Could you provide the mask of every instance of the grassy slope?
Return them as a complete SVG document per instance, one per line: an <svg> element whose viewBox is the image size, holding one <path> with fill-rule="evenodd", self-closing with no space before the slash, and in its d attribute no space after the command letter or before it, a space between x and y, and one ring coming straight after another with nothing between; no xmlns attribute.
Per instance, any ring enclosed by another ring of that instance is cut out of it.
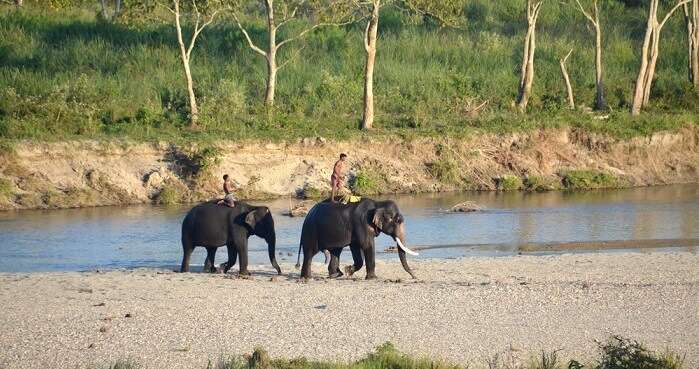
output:
<svg viewBox="0 0 699 369"><path fill-rule="evenodd" d="M241 34L227 18L205 31L193 55L195 82L203 115L201 131L191 132L183 128L186 114L186 101L173 28L169 24L145 23L126 25L97 22L94 9L84 8L58 12L28 7L18 12L7 6L0 8L0 138L50 140L72 138L128 137L136 140L229 139L262 138L280 139L318 135L340 139L361 134L355 129L361 116L363 53L361 43L362 25L322 29L300 44L296 44L282 52L281 61L305 45L298 57L279 73L277 109L268 115L260 105L264 90L265 67L262 59L245 45ZM594 98L593 39L582 16L570 7L554 2L547 3L540 19L534 92L528 115L514 114L511 104L516 94L524 28L522 0L474 0L466 8L467 30L443 29L388 8L382 14L376 75L377 134L421 135L466 134L475 130L504 131L570 125L622 136L632 136L699 122L699 98L686 81L686 45L683 20L677 15L663 31L661 52L650 110L640 118L631 118L627 112L638 65L638 49L643 37L645 7L628 7L617 1L606 2L604 18L606 77L611 114L608 120L594 119L590 114L568 111L557 60L572 47L576 48L568 65L578 102L590 106ZM479 117L467 117L469 103L491 102ZM262 43L264 34L261 22L253 27L253 37Z"/></svg>

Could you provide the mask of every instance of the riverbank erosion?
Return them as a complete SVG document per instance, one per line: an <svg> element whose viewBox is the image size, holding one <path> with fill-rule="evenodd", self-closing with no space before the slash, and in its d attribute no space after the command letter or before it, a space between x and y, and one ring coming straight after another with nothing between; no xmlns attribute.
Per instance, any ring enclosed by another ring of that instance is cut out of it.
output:
<svg viewBox="0 0 699 369"><path fill-rule="evenodd" d="M661 133L624 140L573 129L556 129L502 135L476 134L462 138L436 137L405 139L383 138L376 136L337 142L318 137L291 142L200 143L184 146L165 143L144 143L83 141L50 143L20 142L4 145L0 151L0 209L55 208L148 203L184 203L220 196L222 174L229 173L240 186L238 195L243 198L256 199L287 196L320 197L329 193L329 179L333 163L342 151L350 155L349 185L357 193L367 195L390 193L430 192L464 190L539 190L611 188L694 182L699 182L699 129L692 126L675 133Z"/></svg>
<svg viewBox="0 0 699 369"><path fill-rule="evenodd" d="M0 364L3 368L50 367L86 368L130 358L150 368L205 368L209 359L215 363L220 356L250 353L255 346L266 347L274 357L344 360L358 359L388 340L406 353L479 366L495 353L510 352L524 361L545 351L561 349L559 357L587 360L596 353L596 340L604 341L612 334L633 338L660 352L667 348L684 355L687 369L699 366L699 321L696 317L699 300L699 256L692 253L657 253L572 254L555 256L524 256L410 261L420 280L408 279L397 261L378 261L377 268L378 280L366 281L362 270L352 279L327 280L324 265L314 264L316 279L300 284L292 264L282 264L284 275L276 277L269 266L255 266L251 279L238 279L235 274L178 274L165 269L145 269L56 273L0 274L0 325L4 328L0 340Z"/></svg>

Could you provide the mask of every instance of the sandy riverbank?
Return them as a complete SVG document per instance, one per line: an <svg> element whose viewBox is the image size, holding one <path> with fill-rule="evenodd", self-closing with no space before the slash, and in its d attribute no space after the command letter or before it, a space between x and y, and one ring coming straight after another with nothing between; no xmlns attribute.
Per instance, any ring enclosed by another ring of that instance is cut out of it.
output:
<svg viewBox="0 0 699 369"><path fill-rule="evenodd" d="M561 349L564 357L588 358L596 349L595 342L615 333L641 341L656 349L670 348L686 354L687 368L699 367L699 255L688 253L620 253L616 254L591 254L411 261L420 281L407 281L398 261L378 262L379 281L318 279L303 285L296 280L297 273L290 264L281 265L286 274L271 281L270 268L256 267L253 279L243 280L231 275L180 274L165 270L142 269L125 271L15 274L0 274L0 368L81 368L131 357L149 368L205 368L208 359L216 360L220 355L249 353L256 344L267 348L273 356L343 359L357 358L387 340L406 352L481 366L487 356L513 348L523 359L541 350ZM327 275L322 264L313 265L317 276Z"/></svg>

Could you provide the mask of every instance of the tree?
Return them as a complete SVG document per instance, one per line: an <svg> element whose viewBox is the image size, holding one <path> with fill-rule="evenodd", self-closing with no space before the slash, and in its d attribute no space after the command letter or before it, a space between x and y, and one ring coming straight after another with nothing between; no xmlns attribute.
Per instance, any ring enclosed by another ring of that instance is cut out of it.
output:
<svg viewBox="0 0 699 369"><path fill-rule="evenodd" d="M194 85L191 70L191 57L197 38L205 28L213 22L218 10L206 9L211 13L207 15L202 14L197 4L197 0L191 0L191 6L185 9L194 19L194 28L188 44L186 46L183 35L182 24L183 11L180 5L181 0L172 0L172 7L165 6L173 15L176 33L180 51L180 55L187 87L190 110L189 121L191 127L196 127L198 119L199 113L196 97L194 90Z"/></svg>
<svg viewBox="0 0 699 369"><path fill-rule="evenodd" d="M280 64L276 61L278 53L283 46L303 38L310 32L321 26L338 26L350 23L354 20L335 21L336 18L341 18L346 14L343 10L348 9L346 2L339 0L331 0L311 2L304 0L281 0L275 4L275 0L262 0L264 6L267 23L267 30L268 42L265 49L257 46L252 39L238 17L238 11L233 11L233 16L239 28L245 37L250 48L255 52L265 58L267 69L265 104L269 107L274 105L276 87L277 73L293 59L293 56ZM301 8L315 12L315 22L295 35L280 41L277 40L277 35L281 28L299 17ZM276 12L283 14L281 20L276 19Z"/></svg>
<svg viewBox="0 0 699 369"><path fill-rule="evenodd" d="M632 115L639 115L642 108L648 104L652 82L659 53L660 33L665 24L679 7L687 3L692 0L678 0L674 7L667 13L661 22L658 22L657 13L658 12L659 0L650 0L649 13L647 21L647 27L642 48L641 63L636 83L634 96L631 111Z"/></svg>
<svg viewBox="0 0 699 369"><path fill-rule="evenodd" d="M695 91L699 91L699 0L693 0L691 3L691 9L689 3L683 4L684 15L687 28L688 42L688 75L689 81L693 84Z"/></svg>
<svg viewBox="0 0 699 369"><path fill-rule="evenodd" d="M560 69L566 85L567 94L568 96L569 106L571 109L575 109L574 95L569 76L567 72L566 65L567 60L573 52L572 48L567 55L563 58L559 60Z"/></svg>
<svg viewBox="0 0 699 369"><path fill-rule="evenodd" d="M536 46L536 26L542 5L544 0L535 1L527 0L527 32L525 36L523 57L522 59L521 74L517 104L520 111L525 111L527 107L533 83L534 75L534 58Z"/></svg>
<svg viewBox="0 0 699 369"><path fill-rule="evenodd" d="M101 10L101 16L104 20L111 21L115 19L120 15L122 2L121 0L113 0L114 5L114 9L110 15L108 0L100 0Z"/></svg>
<svg viewBox="0 0 699 369"><path fill-rule="evenodd" d="M595 33L595 83L596 87L595 110L603 110L606 108L606 104L604 96L603 70L602 53L602 37L599 13L598 1L594 0L592 13L588 12L583 6L579 0L575 0L578 6L579 10L589 22L593 28Z"/></svg>
<svg viewBox="0 0 699 369"><path fill-rule="evenodd" d="M373 81L373 77L377 45L377 39L379 19L381 4L381 0L372 0L371 7L371 14L367 22L364 34L363 42L366 55L364 82L364 109L361 128L367 130L373 128L374 114Z"/></svg>
<svg viewBox="0 0 699 369"><path fill-rule="evenodd" d="M362 130L373 129L374 113L373 77L377 47L378 30L381 7L391 4L391 0L385 0L383 4L378 0L370 0L364 3L358 3L359 7L364 6L370 10L364 34L363 42L366 56L364 80L364 110L361 125ZM453 26L458 23L459 18L463 9L463 0L448 0L444 1L422 0L405 0L401 3L406 6L409 10L437 19L442 25Z"/></svg>

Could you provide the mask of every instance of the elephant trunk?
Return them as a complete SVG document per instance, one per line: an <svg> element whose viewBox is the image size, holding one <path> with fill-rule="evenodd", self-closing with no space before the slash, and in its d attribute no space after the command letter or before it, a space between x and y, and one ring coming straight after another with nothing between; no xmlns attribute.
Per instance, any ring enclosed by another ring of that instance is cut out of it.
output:
<svg viewBox="0 0 699 369"><path fill-rule="evenodd" d="M267 243L268 247L268 253L270 261L272 265L276 270L278 274L282 274L281 269L278 264L276 260L276 236L273 232L273 234L265 239Z"/></svg>
<svg viewBox="0 0 699 369"><path fill-rule="evenodd" d="M405 271L410 274L413 279L417 279L416 278L410 267L407 262L406 253L413 255L419 255L405 246L403 241L405 240L405 232L404 225L400 224L395 240L397 244L398 248L399 257L402 265Z"/></svg>

